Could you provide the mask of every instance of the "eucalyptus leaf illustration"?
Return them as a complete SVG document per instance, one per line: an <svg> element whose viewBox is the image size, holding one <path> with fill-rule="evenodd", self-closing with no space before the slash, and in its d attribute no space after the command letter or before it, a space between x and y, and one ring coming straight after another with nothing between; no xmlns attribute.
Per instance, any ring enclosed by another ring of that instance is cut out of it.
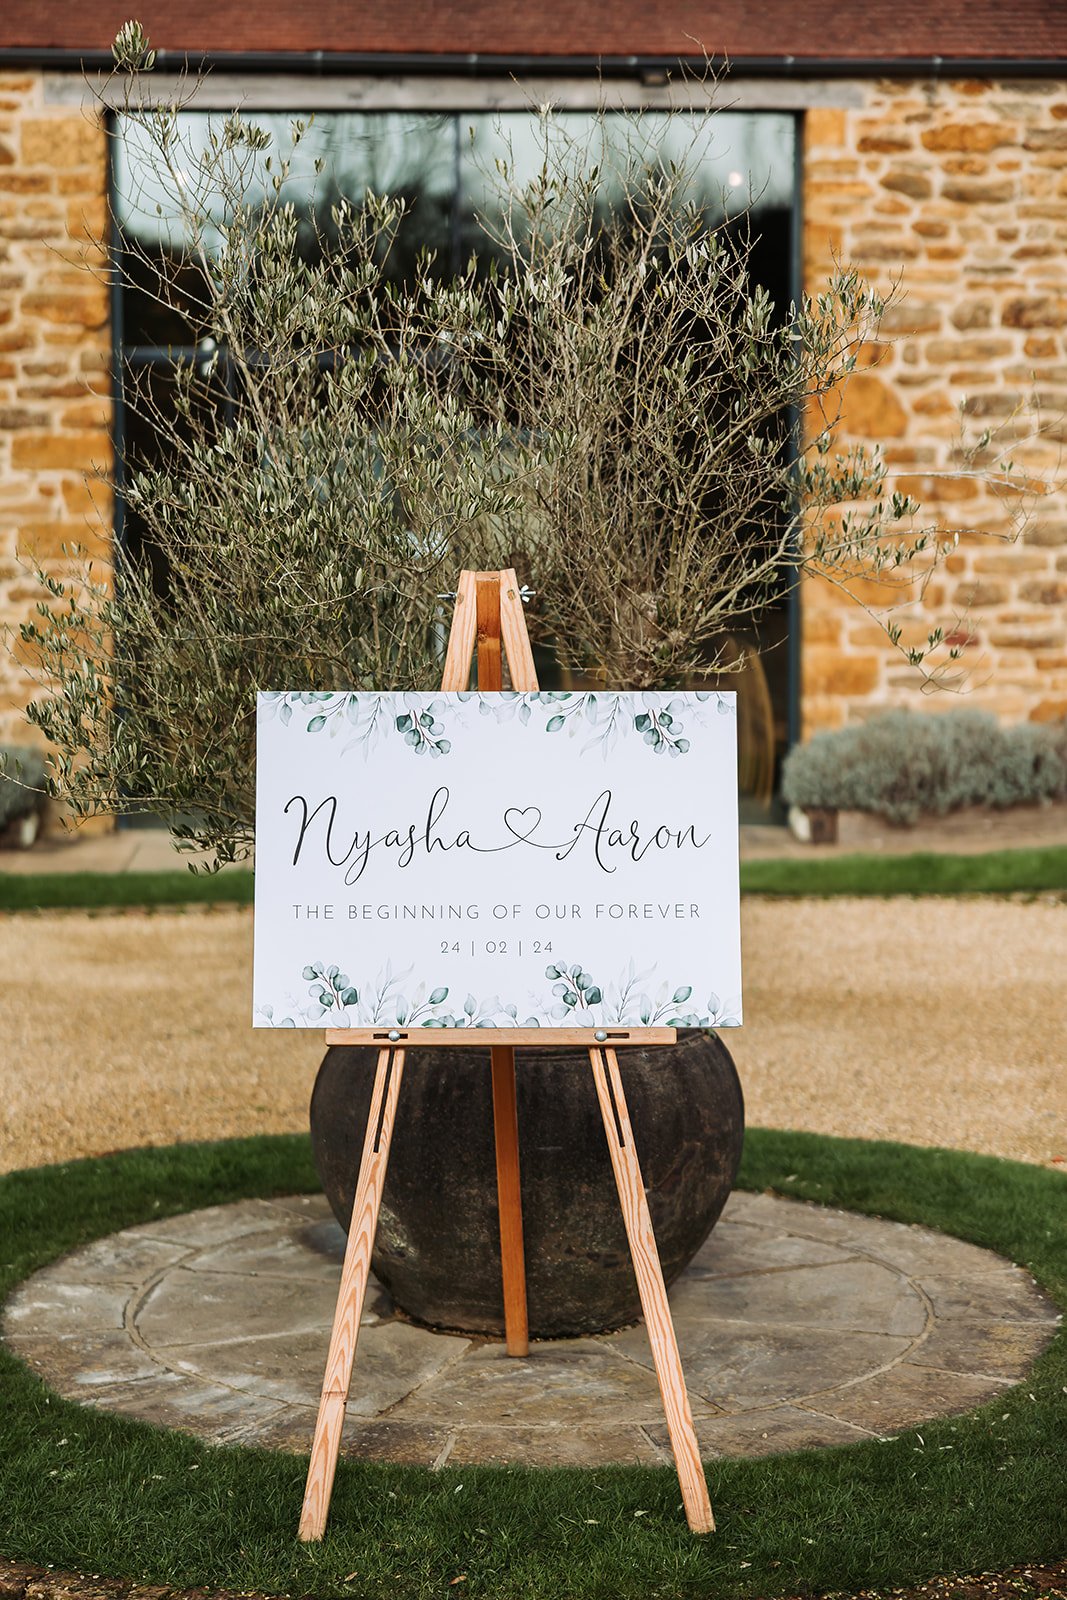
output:
<svg viewBox="0 0 1067 1600"><path fill-rule="evenodd" d="M410 1028L505 1028L519 1026L520 1009L526 1013L522 1026L533 1027L564 1023L570 1026L619 1026L730 1027L741 1025L739 1001L724 1002L713 992L702 1009L691 1009L693 984L658 980L655 967L638 972L632 959L615 979L605 984L581 963L559 960L545 965L546 990L530 993L525 1002L495 994L480 998L469 992L460 1005L447 1006L451 990L448 984L405 986L412 969L396 974L388 963L373 981L356 981L336 964L313 960L300 970L307 998L293 1008L295 1014L279 1017L274 1006L259 1006L259 1014L272 1026L314 1025L345 1027L394 1025Z"/></svg>

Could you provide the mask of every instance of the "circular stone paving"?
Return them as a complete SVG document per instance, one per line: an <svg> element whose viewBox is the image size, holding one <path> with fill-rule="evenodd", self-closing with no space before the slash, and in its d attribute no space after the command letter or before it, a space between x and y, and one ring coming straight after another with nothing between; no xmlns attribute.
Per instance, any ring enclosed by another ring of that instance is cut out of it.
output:
<svg viewBox="0 0 1067 1600"><path fill-rule="evenodd" d="M1019 1380L1053 1335L1058 1313L1025 1272L995 1254L934 1232L772 1197L738 1192L731 1197L721 1222L671 1292L671 1304L699 1439L704 1456L748 1456L883 1437L936 1416L969 1410ZM322 1196L233 1204L124 1230L40 1271L8 1303L3 1338L52 1388L67 1397L222 1442L240 1442L304 1453L310 1446L345 1241ZM508 1359L502 1345L417 1328L396 1315L383 1289L371 1282L359 1343L342 1449L348 1455L432 1466L505 1461L544 1465L670 1461L667 1435L644 1325L609 1335L535 1344L526 1359Z"/></svg>

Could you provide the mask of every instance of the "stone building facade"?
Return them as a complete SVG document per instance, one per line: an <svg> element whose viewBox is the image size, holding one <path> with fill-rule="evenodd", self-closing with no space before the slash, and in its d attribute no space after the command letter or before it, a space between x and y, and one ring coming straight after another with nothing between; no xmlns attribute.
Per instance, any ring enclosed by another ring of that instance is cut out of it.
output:
<svg viewBox="0 0 1067 1600"><path fill-rule="evenodd" d="M903 614L903 643L921 642L935 625L965 648L967 703L988 708L1007 721L1067 716L1067 474L1059 457L1067 434L1067 77L883 78L858 74L826 80L737 81L738 103L797 111L802 121L802 235L805 281L817 289L836 261L853 264L882 289L901 284L877 347L867 347L844 397L838 436L882 445L897 489L917 495L928 514L959 530L959 544ZM101 572L110 559L111 327L99 240L105 232L106 142L101 116L75 92L56 93L56 72L0 68L0 623L15 631L0 654L0 741L33 737L23 713L34 686L16 632L38 597L23 563L35 556L57 571L71 542L88 548ZM920 674L890 646L875 616L824 583L811 580L800 593L800 711L805 735L898 704L943 709L960 703L956 695L924 696ZM1015 459L1055 488L1034 501L1020 538L1008 538L1024 496L994 491L960 469L954 450L963 405L967 425L1027 431L1033 424L1035 398L1044 432L1040 441L1019 439ZM877 614L906 595L867 580L858 595Z"/></svg>
<svg viewBox="0 0 1067 1600"><path fill-rule="evenodd" d="M814 288L837 260L855 265L876 287L903 291L884 318L884 343L866 351L844 397L841 437L882 445L896 488L919 499L927 513L960 534L958 546L927 582L922 597L903 610L904 642L921 644L936 625L964 646L966 703L988 708L1007 722L1067 717L1067 299L1067 82L1028 78L1010 82L985 79L854 82L857 104L808 110L804 120L804 278ZM888 704L946 709L959 702L955 695L923 695L917 676L866 613L824 582L808 581L802 595L802 702L805 731L837 725ZM1000 493L959 469L960 407L969 432L988 427L1035 484L1033 494ZM885 585L858 586L875 611L905 596Z"/></svg>
<svg viewBox="0 0 1067 1600"><path fill-rule="evenodd" d="M101 270L106 263L99 242L105 235L106 153L102 119L81 110L46 105L42 73L0 71L0 620L9 634L0 654L0 741L27 742L34 735L23 714L34 686L16 630L42 596L30 571L34 562L57 574L69 565L64 546L81 545L103 572L110 561L111 349L108 292Z"/></svg>

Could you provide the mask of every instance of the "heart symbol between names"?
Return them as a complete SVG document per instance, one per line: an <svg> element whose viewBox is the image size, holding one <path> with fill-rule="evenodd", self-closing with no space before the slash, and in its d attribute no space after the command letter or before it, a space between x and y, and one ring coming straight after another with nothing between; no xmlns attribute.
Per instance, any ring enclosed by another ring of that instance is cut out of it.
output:
<svg viewBox="0 0 1067 1600"><path fill-rule="evenodd" d="M525 808L511 807L506 809L503 816L504 824L518 842L528 842L541 823L542 815L540 808L536 806L529 806ZM514 819L518 820L519 826L517 827ZM533 821L527 822L531 817Z"/></svg>

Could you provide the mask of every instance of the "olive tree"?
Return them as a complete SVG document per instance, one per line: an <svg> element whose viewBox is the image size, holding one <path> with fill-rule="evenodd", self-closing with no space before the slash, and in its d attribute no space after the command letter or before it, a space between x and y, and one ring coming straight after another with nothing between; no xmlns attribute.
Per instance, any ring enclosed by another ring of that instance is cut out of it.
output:
<svg viewBox="0 0 1067 1600"><path fill-rule="evenodd" d="M439 681L448 592L460 568L516 565L536 593L530 626L565 666L597 673L617 688L670 687L737 663L726 641L804 571L840 582L898 573L913 586L953 539L918 523L914 501L888 492L878 451L834 445L841 394L862 347L875 337L885 302L847 268L797 305L777 308L750 276L746 231L696 202L686 161L660 159L634 119L621 140L596 122L592 148L569 137L548 108L537 117L544 158L533 181L520 181L506 154L495 165L500 196L479 251L453 276L426 251L412 274L397 275L390 259L405 200L366 192L300 214L286 194L290 157L256 121L233 112L193 147L176 105L157 105L143 87L153 56L137 24L127 24L114 45L126 119L140 130L153 183L182 225L174 248L142 262L152 295L195 330L199 358L178 366L168 407L128 373L125 398L158 436L157 459L128 465L124 494L170 578L161 588L148 560L119 560L114 580L86 563L62 577L40 575L48 593L23 633L44 685L29 714L53 746L53 790L80 816L142 803L166 814L179 837L211 849L217 863L247 852L253 835L254 691L434 688ZM936 629L913 662L953 659ZM987 438L977 443L985 472L999 472Z"/></svg>

